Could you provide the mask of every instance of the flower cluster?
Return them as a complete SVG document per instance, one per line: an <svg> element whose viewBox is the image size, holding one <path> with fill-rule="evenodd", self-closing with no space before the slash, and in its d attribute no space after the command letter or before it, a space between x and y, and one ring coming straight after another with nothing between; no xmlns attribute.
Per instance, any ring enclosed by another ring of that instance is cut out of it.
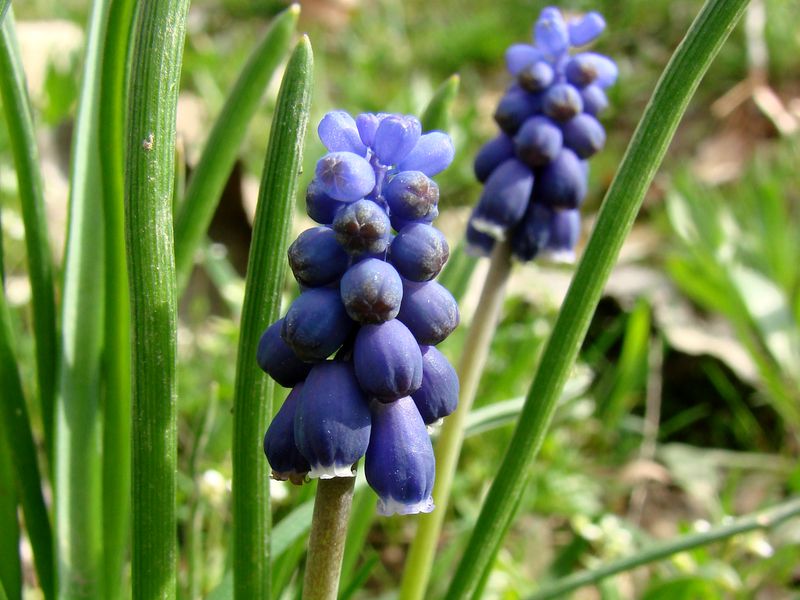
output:
<svg viewBox="0 0 800 600"><path fill-rule="evenodd" d="M490 253L495 241L509 239L513 256L527 262L543 252L555 260L572 262L580 228L579 210L587 191L588 159L605 144L605 130L596 118L608 105L604 90L615 82L618 68L610 58L591 52L570 53L570 47L583 46L593 41L606 27L599 13L591 12L578 19L566 21L557 8L543 8L534 28L535 45L515 44L506 51L506 64L515 80L500 101L494 117L502 132L482 147L475 159L474 168L476 176L484 185L483 193L470 218L467 233L468 246L472 253L485 256Z"/></svg>
<svg viewBox="0 0 800 600"><path fill-rule="evenodd" d="M260 367L282 386L293 388L265 434L264 447L274 478L302 483L306 476L324 478L353 476L353 465L364 455L367 480L378 494L380 514L431 512L433 508L434 455L426 426L446 416L456 408L459 383L453 368L435 346L452 332L460 321L456 300L435 280L450 254L444 235L430 224L438 215L438 185L430 178L446 168L453 159L454 148L448 135L437 131L423 134L420 122L414 117L395 114L361 114L355 119L342 110L324 115L317 132L329 152L319 160L306 196L308 216L321 225L302 232L287 250L290 267L302 291L283 317L267 329L260 340L257 359Z"/></svg>

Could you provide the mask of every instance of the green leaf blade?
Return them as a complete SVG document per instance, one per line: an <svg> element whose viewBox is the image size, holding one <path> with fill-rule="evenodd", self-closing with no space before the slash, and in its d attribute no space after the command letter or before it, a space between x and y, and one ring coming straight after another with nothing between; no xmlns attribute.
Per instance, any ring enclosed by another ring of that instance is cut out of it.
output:
<svg viewBox="0 0 800 600"><path fill-rule="evenodd" d="M132 590L134 599L175 598L176 591L177 553L176 522L177 424L176 359L177 300L173 243L172 211L177 101L189 0L145 0L139 4L140 12L136 29L130 88L132 97L127 145L125 193L125 217L133 335L132 458Z"/></svg>
<svg viewBox="0 0 800 600"><path fill-rule="evenodd" d="M238 349L234 401L233 453L233 545L234 593L237 598L269 598L270 574L270 512L268 466L261 451L261 442L272 412L272 384L259 368L255 359L258 341L264 329L277 319L286 266L285 252L289 241L303 147L311 99L313 72L313 55L308 37L303 37L290 58L280 90L264 166L247 269L247 275Z"/></svg>
<svg viewBox="0 0 800 600"><path fill-rule="evenodd" d="M287 54L300 11L300 4L294 4L276 17L262 40L251 54L216 120L198 164L189 180L184 201L179 210L175 220L175 250L179 289L183 289L192 267L195 252L203 240L226 182L233 168L239 148L246 134L247 126L258 108L263 92L282 59Z"/></svg>

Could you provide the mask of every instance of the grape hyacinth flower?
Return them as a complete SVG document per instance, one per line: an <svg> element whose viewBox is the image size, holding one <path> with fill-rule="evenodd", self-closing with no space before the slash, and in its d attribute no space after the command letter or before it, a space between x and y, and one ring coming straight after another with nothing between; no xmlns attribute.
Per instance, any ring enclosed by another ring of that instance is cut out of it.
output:
<svg viewBox="0 0 800 600"><path fill-rule="evenodd" d="M332 111L321 120L317 131L328 153L319 160L306 194L307 213L319 226L303 231L288 249L288 262L302 292L282 317L262 334L257 357L260 367L282 386L292 388L265 435L264 450L275 478L300 484L307 478L353 477L355 463L364 456L367 481L378 494L380 514L409 514L433 511L434 454L426 427L455 411L460 387L454 368L434 346L446 338L459 323L458 305L450 293L434 280L450 255L444 235L431 225L438 215L439 188L432 178L452 162L454 151L450 137L440 131L424 132L416 117L397 114L362 114L355 118L343 111ZM486 171L494 170L496 152L488 153ZM513 143L510 137L499 145L508 147L513 158Z"/></svg>
<svg viewBox="0 0 800 600"><path fill-rule="evenodd" d="M534 44L514 44L506 51L506 66L515 79L500 101L494 115L501 132L499 136L486 143L475 158L474 167L476 178L485 185L483 193L469 220L466 239L468 251L479 256L489 256L496 241L509 240L512 256L525 263L541 255L557 262L573 262L580 229L579 209L587 193L588 159L604 147L606 134L597 116L608 106L605 90L615 83L618 73L616 64L608 57L580 48L594 41L606 27L602 16L595 12L568 19L555 7L542 9L534 28Z"/></svg>

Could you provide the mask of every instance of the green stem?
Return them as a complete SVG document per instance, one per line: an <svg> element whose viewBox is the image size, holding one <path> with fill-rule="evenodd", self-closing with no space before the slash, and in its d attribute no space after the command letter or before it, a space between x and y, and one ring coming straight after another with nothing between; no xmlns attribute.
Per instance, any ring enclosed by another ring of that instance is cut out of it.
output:
<svg viewBox="0 0 800 600"><path fill-rule="evenodd" d="M133 384L132 407L132 590L134 599L175 598L177 561L176 518L177 434L176 425L176 342L177 308L172 219L177 102L189 0L142 0L136 29L130 88L132 97L127 144L125 194L125 218L133 337L132 372Z"/></svg>
<svg viewBox="0 0 800 600"><path fill-rule="evenodd" d="M457 371L460 385L458 409L445 420L436 447L436 480L433 494L436 508L432 513L419 515L417 533L409 551L399 596L400 600L419 600L425 597L425 593L430 576L438 540L447 510L458 460L463 442L467 421L487 358L492 338L498 323L504 300L506 284L511 268L508 242L497 243L493 253L476 311L465 341Z"/></svg>
<svg viewBox="0 0 800 600"><path fill-rule="evenodd" d="M55 503L59 598L101 598L103 577L101 469L101 422L99 416L103 330L103 259L104 249L102 192L100 182L100 148L98 144L100 68L108 0L96 0L92 5L88 28L86 52L71 154L68 228L64 269L64 284L62 306L62 353L59 368L59 392L56 409Z"/></svg>
<svg viewBox="0 0 800 600"><path fill-rule="evenodd" d="M107 24L101 74L99 143L103 150L101 154L105 240L104 405L102 471L104 576L104 598L112 599L122 596L122 573L129 527L131 494L131 372L130 305L125 248L124 208L125 124L127 115L126 92L129 73L130 44L135 11L135 0L111 0Z"/></svg>
<svg viewBox="0 0 800 600"><path fill-rule="evenodd" d="M300 11L300 4L294 4L274 19L265 36L252 52L212 129L200 160L189 181L184 201L181 205L175 220L175 246L176 266L180 291L184 287L192 268L196 250L204 239L218 202L235 162L240 145L245 136L248 124L259 105L265 89L278 65L288 51Z"/></svg>
<svg viewBox="0 0 800 600"><path fill-rule="evenodd" d="M472 595L485 571L490 565L513 519L514 508L525 489L531 469L553 415L557 401L573 365L606 282L625 238L631 228L645 194L652 181L684 112L702 77L746 7L748 0L708 0L704 6L661 77L606 197L593 232L578 267L528 393L519 422L494 482L491 487L463 557L449 589L448 598L464 598Z"/></svg>
<svg viewBox="0 0 800 600"><path fill-rule="evenodd" d="M272 413L273 384L259 368L255 359L259 338L264 329L278 317L286 263L285 253L288 246L307 122L312 90L313 62L311 46L307 37L303 37L290 58L279 93L263 170L249 256L237 358L234 404L233 447L233 554L234 594L237 599L270 598L270 535L271 531L268 465L261 450L263 436Z"/></svg>
<svg viewBox="0 0 800 600"><path fill-rule="evenodd" d="M336 600L348 526L348 520L352 503L355 477L338 477L332 479L320 480L318 484L311 527L302 596L303 600Z"/></svg>
<svg viewBox="0 0 800 600"><path fill-rule="evenodd" d="M453 104L457 95L460 84L460 76L457 74L453 74L440 85L435 91L431 99L425 109L420 119L424 131L438 130L445 131L449 130L452 119L452 112Z"/></svg>
<svg viewBox="0 0 800 600"><path fill-rule="evenodd" d="M40 587L47 600L55 598L55 578L53 566L53 550L51 526L40 485L40 472L37 461L37 454L15 355L11 321L4 288L0 292L0 389L4 391L0 403L0 418L3 422L3 431L10 453L26 527L31 544Z"/></svg>
<svg viewBox="0 0 800 600"><path fill-rule="evenodd" d="M771 529L793 517L800 515L800 498L794 498L771 508L738 518L730 523L712 528L704 532L685 535L651 545L640 550L635 554L610 562L595 569L578 572L543 587L528 600L542 600L564 597L565 594L584 586L597 583L610 576L664 559L678 553L709 545L749 531Z"/></svg>
<svg viewBox="0 0 800 600"><path fill-rule="evenodd" d="M24 226L33 309L33 324L36 354L37 376L45 442L52 468L54 436L54 405L58 350L55 299L52 259L49 246L43 187L31 107L15 32L13 12L10 10L0 29L0 89L16 171Z"/></svg>

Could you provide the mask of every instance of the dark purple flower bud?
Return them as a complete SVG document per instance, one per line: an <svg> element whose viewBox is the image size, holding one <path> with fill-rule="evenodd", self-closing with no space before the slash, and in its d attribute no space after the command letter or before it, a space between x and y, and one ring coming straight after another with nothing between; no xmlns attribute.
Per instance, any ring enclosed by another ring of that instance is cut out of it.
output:
<svg viewBox="0 0 800 600"><path fill-rule="evenodd" d="M326 359L342 345L349 335L355 324L350 319L341 301L339 291L331 288L312 288L304 292L294 300L287 313L282 326L281 335L283 339L299 358L306 361L316 361Z"/></svg>
<svg viewBox="0 0 800 600"><path fill-rule="evenodd" d="M398 215L392 215L390 219L392 227L398 232L409 225L414 224L423 224L430 225L439 215L438 206L433 205L427 214L422 217L413 220L405 219Z"/></svg>
<svg viewBox="0 0 800 600"><path fill-rule="evenodd" d="M384 165L394 165L405 159L416 145L421 136L422 130L419 120L412 116L390 115L383 119L376 130L372 147L379 161Z"/></svg>
<svg viewBox="0 0 800 600"><path fill-rule="evenodd" d="M305 380L313 365L299 359L292 350L284 341L281 336L284 319L279 319L265 330L260 339L257 351L257 361L260 367L280 385L284 387L292 387Z"/></svg>
<svg viewBox="0 0 800 600"><path fill-rule="evenodd" d="M301 233L289 247L287 252L290 267L298 283L307 287L320 287L338 281L347 269L349 260L348 255L337 242L336 235L330 227L321 226L309 229Z"/></svg>
<svg viewBox="0 0 800 600"><path fill-rule="evenodd" d="M551 222L552 209L536 202L531 202L523 219L514 230L511 239L511 251L518 260L525 262L532 260L544 249L549 238Z"/></svg>
<svg viewBox="0 0 800 600"><path fill-rule="evenodd" d="M475 228L499 240L505 239L507 233L522 217L526 209L534 182L534 176L532 170L517 159L509 159L496 168L485 184L483 192L471 221Z"/></svg>
<svg viewBox="0 0 800 600"><path fill-rule="evenodd" d="M445 237L439 230L429 225L421 223L413 223L402 228L391 244L389 250L389 259L403 278L418 282L429 281L438 275L449 257L449 247Z"/></svg>
<svg viewBox="0 0 800 600"><path fill-rule="evenodd" d="M381 260L374 258L370 258L359 262L350 267L341 279L340 290L343 303L350 318L361 323L381 323L395 318L400 308L403 292L402 280L393 266Z"/></svg>
<svg viewBox="0 0 800 600"><path fill-rule="evenodd" d="M431 442L425 425L411 398L406 397L387 404L376 402L371 406L373 429L365 461L365 472L368 483L378 495L378 513L384 516L429 513L434 509L432 494L435 475L435 459Z"/></svg>
<svg viewBox="0 0 800 600"><path fill-rule="evenodd" d="M431 178L444 170L452 163L455 151L451 138L446 133L439 131L433 131L422 135L414 148L397 166L397 171L420 171Z"/></svg>
<svg viewBox="0 0 800 600"><path fill-rule="evenodd" d="M475 229L471 216L467 226L466 235L466 245L465 250L468 255L476 257L487 257L491 255L495 242L494 238L476 229Z"/></svg>
<svg viewBox="0 0 800 600"><path fill-rule="evenodd" d="M606 95L602 88L594 84L587 86L581 90L581 95L585 112L596 117L598 115L608 107L608 100Z"/></svg>
<svg viewBox="0 0 800 600"><path fill-rule="evenodd" d="M368 403L359 386L351 362L329 361L316 365L310 373L299 396L294 423L294 434L297 447L310 464L309 478L351 477L355 475L352 467L365 453L370 440L371 420Z"/></svg>
<svg viewBox="0 0 800 600"><path fill-rule="evenodd" d="M514 143L516 155L521 161L531 167L539 167L553 160L561 149L563 141L562 132L551 119L543 116L535 116L527 119L514 138Z"/></svg>
<svg viewBox="0 0 800 600"><path fill-rule="evenodd" d="M459 322L459 315L457 302L446 288L434 281L419 283L403 280L403 299L397 318L406 325L420 345L436 345L445 339L457 326Z"/></svg>
<svg viewBox="0 0 800 600"><path fill-rule="evenodd" d="M575 259L575 247L580 236L580 212L576 209L554 210L550 221L550 231L547 245L545 249L549 259L558 262L573 263Z"/></svg>
<svg viewBox="0 0 800 600"><path fill-rule="evenodd" d="M533 193L534 200L553 208L577 208L582 204L587 192L587 180L585 168L582 162L572 150L563 148L557 157L550 163L538 171Z"/></svg>
<svg viewBox="0 0 800 600"><path fill-rule="evenodd" d="M569 46L569 34L567 25L561 13L557 8L551 7L546 7L541 12L538 20L535 25L534 32L537 48L552 56L556 56L566 51Z"/></svg>
<svg viewBox="0 0 800 600"><path fill-rule="evenodd" d="M390 241L391 225L389 218L384 210L373 201L364 199L352 203L341 209L337 214L332 226L341 245L350 255L358 255L364 253L377 253L385 251Z"/></svg>
<svg viewBox="0 0 800 600"><path fill-rule="evenodd" d="M364 157L367 149L360 138L354 119L345 111L338 110L328 112L319 123L318 134L323 144L329 152L335 152L344 151L354 153Z"/></svg>
<svg viewBox="0 0 800 600"><path fill-rule="evenodd" d="M576 153L578 157L584 159L588 158L601 149L605 145L606 135L603 126L592 116L583 112L561 126L565 145Z"/></svg>
<svg viewBox="0 0 800 600"><path fill-rule="evenodd" d="M514 44L508 48L505 54L506 65L509 72L514 76L518 75L525 69L531 65L539 61L543 58L542 52L533 46L528 44Z"/></svg>
<svg viewBox="0 0 800 600"><path fill-rule="evenodd" d="M402 219L413 220L423 218L430 213L432 207L438 205L439 195L439 189L437 184L422 172L418 171L403 171L391 178L383 189L383 195L389 207L391 216L397 216Z"/></svg>
<svg viewBox="0 0 800 600"><path fill-rule="evenodd" d="M477 180L482 183L486 181L493 171L502 163L509 159L514 157L514 146L512 138L502 133L495 138L484 144L478 152L475 158L474 165L474 172Z"/></svg>
<svg viewBox="0 0 800 600"><path fill-rule="evenodd" d="M422 380L422 358L419 346L413 335L402 322L394 319L377 325L362 325L356 337L353 356L356 376L361 387L369 396L374 397L383 402L390 402L414 392L420 387Z"/></svg>
<svg viewBox="0 0 800 600"><path fill-rule="evenodd" d="M433 346L424 346L420 347L422 353L423 367L422 383L419 389L415 392L411 396L425 423L429 425L449 415L456 409L459 395L459 381L455 370L444 355Z"/></svg>
<svg viewBox="0 0 800 600"><path fill-rule="evenodd" d="M352 152L332 152L322 157L317 163L315 175L325 193L336 200L347 201L355 201L369 194L375 186L375 174L373 168L366 159Z"/></svg>
<svg viewBox="0 0 800 600"><path fill-rule="evenodd" d="M519 73L518 78L519 83L522 88L530 92L540 92L549 86L554 81L554 72L552 67L546 61L537 61L524 69Z"/></svg>
<svg viewBox="0 0 800 600"><path fill-rule="evenodd" d="M568 26L570 44L574 46L582 46L590 43L602 33L606 25L604 18L598 13L593 11L586 14L580 19L569 21Z"/></svg>
<svg viewBox="0 0 800 600"><path fill-rule="evenodd" d="M511 136L515 135L523 123L530 117L538 113L541 109L541 99L539 94L533 94L517 87L512 87L503 97L500 101L494 114L494 119L502 130L506 133Z"/></svg>
<svg viewBox="0 0 800 600"><path fill-rule="evenodd" d="M330 225L333 221L338 210L349 203L348 202L337 200L327 195L319 181L313 178L308 187L306 194L306 210L309 217L317 223L325 225Z"/></svg>
<svg viewBox="0 0 800 600"><path fill-rule="evenodd" d="M572 85L565 83L557 83L548 88L543 94L542 103L543 112L548 116L558 121L566 121L583 111L583 105L582 98L579 91Z"/></svg>
<svg viewBox="0 0 800 600"><path fill-rule="evenodd" d="M618 75L618 69L615 63L607 57L596 53L584 52L570 58L565 67L565 72L568 82L581 88L593 83L602 88L608 87L614 83Z"/></svg>
<svg viewBox="0 0 800 600"><path fill-rule="evenodd" d="M356 117L356 125L362 142L370 148L373 144L376 132L381 120L388 114L384 113L377 114L371 113L363 113Z"/></svg>
<svg viewBox="0 0 800 600"><path fill-rule="evenodd" d="M272 470L272 478L281 481L289 480L296 485L302 484L311 468L308 462L295 445L294 423L298 400L304 384L299 382L290 392L266 432L263 443L264 451Z"/></svg>

